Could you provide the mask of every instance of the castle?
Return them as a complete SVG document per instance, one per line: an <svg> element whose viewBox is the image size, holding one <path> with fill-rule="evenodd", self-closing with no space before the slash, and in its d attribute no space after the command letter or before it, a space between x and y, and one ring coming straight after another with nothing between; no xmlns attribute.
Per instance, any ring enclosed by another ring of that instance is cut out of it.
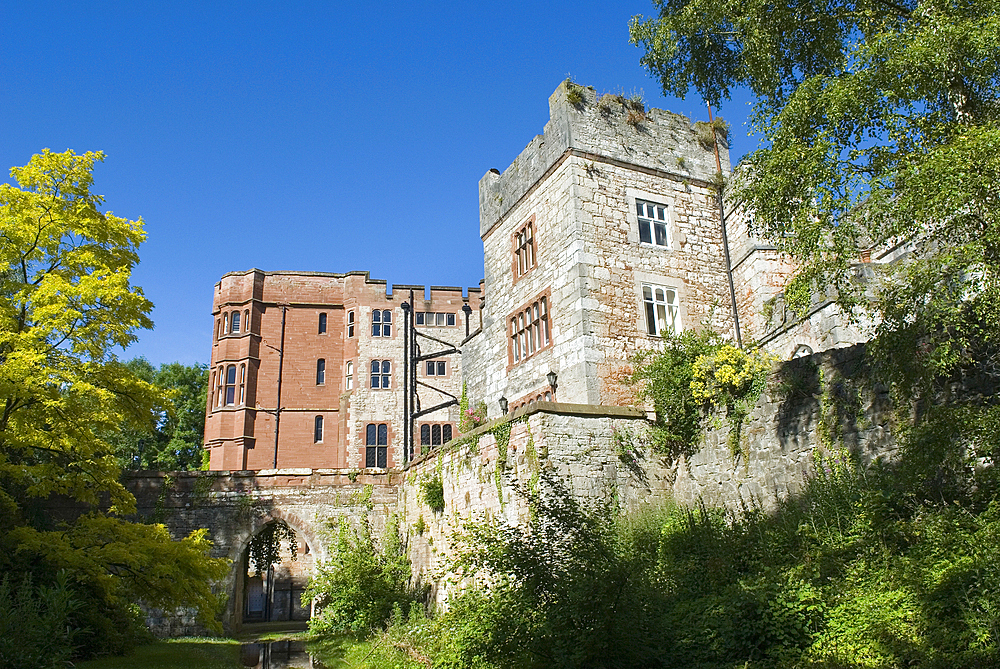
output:
<svg viewBox="0 0 1000 669"><path fill-rule="evenodd" d="M631 389L622 382L632 371L629 360L636 351L656 346L663 333L705 326L735 339L758 342L782 357L857 341L860 336L841 325L827 302L800 318L765 318L765 302L779 293L795 267L774 248L752 238L744 214L727 211L717 184L731 171L724 133L669 112L644 108L641 102L565 82L550 96L550 121L503 173L490 169L479 182L480 232L484 249L484 278L478 287L386 285L363 272L346 273L246 271L226 274L215 287L211 377L205 436L211 470L320 469L393 469L457 435L463 383L471 406L484 403L491 418L536 401L605 406L634 403Z"/></svg>

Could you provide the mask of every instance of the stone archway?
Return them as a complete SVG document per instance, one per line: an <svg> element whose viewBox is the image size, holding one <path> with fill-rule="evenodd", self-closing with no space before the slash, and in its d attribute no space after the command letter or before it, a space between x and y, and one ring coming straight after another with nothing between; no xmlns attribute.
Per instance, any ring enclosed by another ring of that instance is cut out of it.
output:
<svg viewBox="0 0 1000 669"><path fill-rule="evenodd" d="M299 604L299 598L316 565L326 558L326 548L316 535L313 526L295 515L279 508L270 508L266 512L252 518L241 528L231 546L229 556L232 566L226 585L228 597L224 619L228 630L236 633L246 624L257 622L305 622L311 612ZM286 553L282 561L267 573L259 576L249 574L250 564L248 558L250 542L274 523L283 523L295 533L298 545L296 560L290 560Z"/></svg>

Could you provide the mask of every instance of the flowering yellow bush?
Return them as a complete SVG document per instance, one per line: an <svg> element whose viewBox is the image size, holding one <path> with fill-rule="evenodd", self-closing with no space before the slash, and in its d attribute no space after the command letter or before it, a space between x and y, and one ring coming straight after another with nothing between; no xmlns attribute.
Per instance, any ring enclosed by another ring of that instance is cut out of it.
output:
<svg viewBox="0 0 1000 669"><path fill-rule="evenodd" d="M693 376L690 386L693 397L697 400L715 405L729 406L743 399L752 393L754 402L759 395L772 363L771 357L757 350L743 351L730 344L724 344L712 353L697 356L693 366Z"/></svg>

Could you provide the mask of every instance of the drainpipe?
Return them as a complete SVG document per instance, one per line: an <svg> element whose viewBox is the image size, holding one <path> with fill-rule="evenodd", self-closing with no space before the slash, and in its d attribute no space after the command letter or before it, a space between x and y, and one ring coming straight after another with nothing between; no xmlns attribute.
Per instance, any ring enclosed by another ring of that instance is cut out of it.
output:
<svg viewBox="0 0 1000 669"><path fill-rule="evenodd" d="M734 320L736 342L739 348L743 348L739 323L737 304L733 279L725 213L724 209L721 179L722 173L720 156L717 139L717 135L713 123L712 106L708 103L708 111L713 133L713 141L717 172L720 178L720 182L718 186L718 198L720 214L721 230L726 270L731 299L732 313Z"/></svg>
<svg viewBox="0 0 1000 669"><path fill-rule="evenodd" d="M409 400L409 335L410 311L413 300L413 291L410 291L410 302L404 301L401 305L404 313L403 332L403 440L402 456L404 463L410 461L409 444L410 415Z"/></svg>
<svg viewBox="0 0 1000 669"><path fill-rule="evenodd" d="M282 319L281 338L279 352L279 364L277 386L277 399L275 415L276 416L274 450L274 457L273 468L278 469L278 451L280 424L280 418L282 409L281 404L282 373L283 367L283 355L285 336L287 306L282 306Z"/></svg>

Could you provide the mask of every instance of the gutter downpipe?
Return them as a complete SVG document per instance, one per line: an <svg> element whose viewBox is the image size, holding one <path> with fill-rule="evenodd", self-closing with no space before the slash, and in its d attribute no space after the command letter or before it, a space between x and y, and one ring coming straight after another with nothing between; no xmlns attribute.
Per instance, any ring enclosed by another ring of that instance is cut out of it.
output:
<svg viewBox="0 0 1000 669"><path fill-rule="evenodd" d="M281 404L281 396L283 360L287 306L282 306L282 319L281 338L279 352L279 364L277 384L277 400L275 414L276 418L274 450L274 458L273 465L274 469L278 469L278 451L280 424L280 418L282 409Z"/></svg>
<svg viewBox="0 0 1000 669"><path fill-rule="evenodd" d="M722 174L721 163L716 131L714 127L711 104L707 103L709 118L713 133L713 142L717 171L719 176L718 197L724 256L731 299L732 312L734 320L736 342L739 348L743 348L740 329L734 283L733 279L725 213L723 199L723 187L721 181Z"/></svg>
<svg viewBox="0 0 1000 669"><path fill-rule="evenodd" d="M402 459L405 464L410 461L409 446L410 414L409 401L409 334L410 312L413 301L413 293L411 289L409 302L404 301L401 306L404 312L403 333L403 447Z"/></svg>

